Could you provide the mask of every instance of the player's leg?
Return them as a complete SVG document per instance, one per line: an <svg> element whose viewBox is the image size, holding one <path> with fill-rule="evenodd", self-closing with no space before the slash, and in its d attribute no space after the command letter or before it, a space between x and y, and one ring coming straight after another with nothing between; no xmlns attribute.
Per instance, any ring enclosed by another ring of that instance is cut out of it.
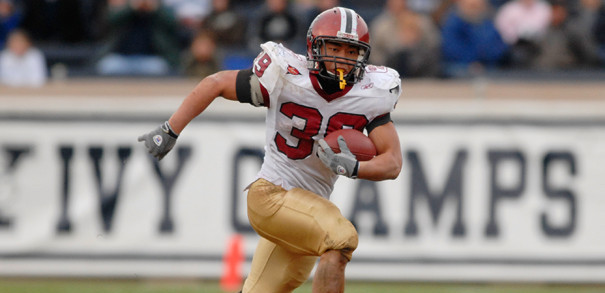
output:
<svg viewBox="0 0 605 293"><path fill-rule="evenodd" d="M341 214L339 209L330 201L314 193L298 188L287 191L280 187L261 179L254 183L250 188L248 195L248 214L251 224L260 235L266 238L290 251L305 255L322 256L318 268L321 273L315 275L314 285L322 288L323 292L330 292L326 286L331 286L337 288L344 286L344 269L357 245L357 233L353 225ZM336 283L326 280L329 275ZM342 289L335 289L335 292L342 292Z"/></svg>
<svg viewBox="0 0 605 293"><path fill-rule="evenodd" d="M269 292L282 293L291 292L307 280L315 264L317 257L313 256L307 256L293 253L261 237L253 258L250 274L246 278L242 292L247 293L254 293L258 292L263 293Z"/></svg>
<svg viewBox="0 0 605 293"><path fill-rule="evenodd" d="M344 274L346 265L349 261L339 250L330 250L322 254L314 276L312 291L314 293L321 293L344 292L344 282L345 278Z"/></svg>

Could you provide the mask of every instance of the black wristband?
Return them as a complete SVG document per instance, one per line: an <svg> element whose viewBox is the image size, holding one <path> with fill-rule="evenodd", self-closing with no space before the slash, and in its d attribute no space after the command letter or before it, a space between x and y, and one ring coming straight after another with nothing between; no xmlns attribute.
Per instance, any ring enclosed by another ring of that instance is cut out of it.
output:
<svg viewBox="0 0 605 293"><path fill-rule="evenodd" d="M354 169L351 175L351 178L357 178L359 165L360 164L359 161L357 161Z"/></svg>
<svg viewBox="0 0 605 293"><path fill-rule="evenodd" d="M178 138L178 134L175 133L172 129L168 121L165 121L163 125L161 127L162 130L169 135L174 138Z"/></svg>

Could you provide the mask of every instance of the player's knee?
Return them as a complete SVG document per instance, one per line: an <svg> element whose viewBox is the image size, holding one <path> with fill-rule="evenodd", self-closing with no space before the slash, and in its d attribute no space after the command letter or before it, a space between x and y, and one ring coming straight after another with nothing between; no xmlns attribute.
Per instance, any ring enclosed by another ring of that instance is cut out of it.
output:
<svg viewBox="0 0 605 293"><path fill-rule="evenodd" d="M341 250L329 250L322 254L320 258L320 262L327 262L339 265L340 266L345 266L350 260L345 252Z"/></svg>
<svg viewBox="0 0 605 293"><path fill-rule="evenodd" d="M358 245L358 236L357 232L353 226L352 230L348 236L345 247L344 248L340 250L341 254L349 261L351 260L353 252L355 251Z"/></svg>
<svg viewBox="0 0 605 293"><path fill-rule="evenodd" d="M337 222L331 232L326 239L326 250L337 250L341 252L343 256L345 256L349 261L351 258L353 253L358 245L358 234L355 228L352 223L342 216L336 219Z"/></svg>
<svg viewBox="0 0 605 293"><path fill-rule="evenodd" d="M346 225L343 225L344 235L346 245L345 249L349 249L349 250L353 251L357 248L358 244L358 234L355 228L351 222L347 220L347 221Z"/></svg>

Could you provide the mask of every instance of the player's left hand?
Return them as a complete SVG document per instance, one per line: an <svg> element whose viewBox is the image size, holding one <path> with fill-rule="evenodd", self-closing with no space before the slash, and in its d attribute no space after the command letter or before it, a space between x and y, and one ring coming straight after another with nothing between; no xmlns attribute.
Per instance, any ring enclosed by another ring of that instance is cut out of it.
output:
<svg viewBox="0 0 605 293"><path fill-rule="evenodd" d="M350 178L356 178L359 165L359 162L354 155L349 149L343 136L338 136L338 142L341 153L335 153L324 139L318 140L319 146L317 154L321 161L336 174L346 176Z"/></svg>
<svg viewBox="0 0 605 293"><path fill-rule="evenodd" d="M144 142L145 146L150 154L160 160L173 148L176 143L178 136L172 129L167 121L162 124L154 130L148 133L142 135L137 138L139 142Z"/></svg>

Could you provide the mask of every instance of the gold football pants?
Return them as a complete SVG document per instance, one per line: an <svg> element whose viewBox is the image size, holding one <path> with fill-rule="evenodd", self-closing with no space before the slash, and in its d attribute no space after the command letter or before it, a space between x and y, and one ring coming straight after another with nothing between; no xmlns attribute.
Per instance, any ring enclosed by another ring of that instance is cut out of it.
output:
<svg viewBox="0 0 605 293"><path fill-rule="evenodd" d="M358 243L357 233L351 222L346 219L332 202L312 192L299 188L295 188L288 191L263 179L259 179L250 186L248 193L248 215L251 225L262 238L257 247L252 263L251 271L244 285L243 293L273 293L290 292L302 284L309 276L317 258L328 250L339 250L349 261Z"/></svg>

